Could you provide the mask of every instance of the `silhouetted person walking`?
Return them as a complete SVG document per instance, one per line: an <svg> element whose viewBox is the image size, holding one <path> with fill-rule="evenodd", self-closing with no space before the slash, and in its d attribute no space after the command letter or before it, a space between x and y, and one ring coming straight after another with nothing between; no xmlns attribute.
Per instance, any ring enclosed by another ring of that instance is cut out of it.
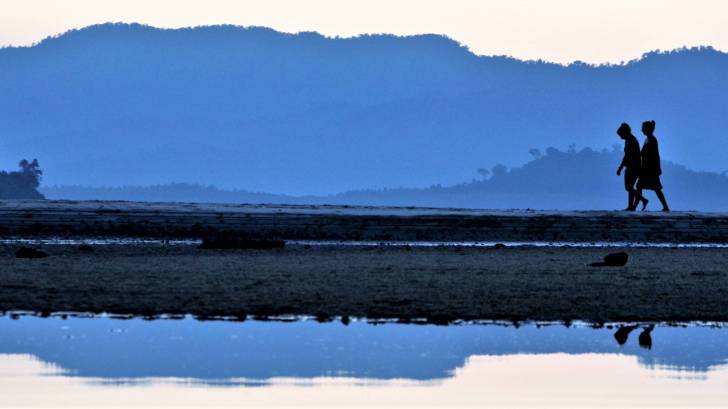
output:
<svg viewBox="0 0 728 409"><path fill-rule="evenodd" d="M646 138L641 151L642 162L640 175L637 184L637 195L642 196L643 189L653 190L660 201L663 207L662 211L666 212L670 210L662 191L662 185L660 179L661 173L661 168L659 151L657 138L654 135L655 125L655 121L647 121L642 123L642 131ZM647 203L645 199L643 209Z"/></svg>
<svg viewBox="0 0 728 409"><path fill-rule="evenodd" d="M626 168L624 176L624 183L625 189L628 193L628 205L625 211L634 211L640 200L643 201L643 207L647 205L647 200L638 193L635 189L635 184L640 176L641 168L641 156L640 147L636 137L632 134L630 126L623 122L618 129L617 134L625 141L624 154L623 159L617 171L617 176L621 175L622 170Z"/></svg>

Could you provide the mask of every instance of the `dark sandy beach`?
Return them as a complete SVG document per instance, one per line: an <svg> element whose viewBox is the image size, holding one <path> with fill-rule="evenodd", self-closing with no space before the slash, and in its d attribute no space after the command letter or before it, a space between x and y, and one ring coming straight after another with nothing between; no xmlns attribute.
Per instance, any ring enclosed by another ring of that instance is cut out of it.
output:
<svg viewBox="0 0 728 409"><path fill-rule="evenodd" d="M0 201L0 237L77 236L177 238L200 238L205 236L227 233L249 237L276 238L287 240L357 240L484 241L641 242L670 243L728 243L728 213L677 212L563 211L451 209L441 208L302 205L250 205L186 203L155 203L104 201Z"/></svg>
<svg viewBox="0 0 728 409"><path fill-rule="evenodd" d="M16 259L13 254L18 245L2 245L0 272L0 311L27 310L49 313L65 311L118 313L151 316L166 313L189 313L204 317L217 316L262 317L286 314L305 314L324 318L339 316L410 319L423 318L440 324L457 319L630 321L728 321L728 253L725 249L693 248L629 248L630 261L626 267L593 268L586 265L617 249L591 248L436 248L377 246L372 247L294 246L273 250L201 250L192 245L97 245L92 253L85 253L70 245L41 245L50 256L42 259Z"/></svg>

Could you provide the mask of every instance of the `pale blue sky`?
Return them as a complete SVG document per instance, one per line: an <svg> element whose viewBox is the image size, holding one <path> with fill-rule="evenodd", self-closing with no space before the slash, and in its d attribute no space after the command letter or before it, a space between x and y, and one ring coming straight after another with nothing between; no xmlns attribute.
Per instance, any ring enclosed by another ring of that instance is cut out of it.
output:
<svg viewBox="0 0 728 409"><path fill-rule="evenodd" d="M423 33L445 34L465 44L477 54L492 55L506 54L526 59L542 59L565 63L577 60L595 63L614 62L636 58L646 51L700 45L711 45L722 50L728 50L728 0L607 0L448 0L444 1L422 0L167 0L0 0L0 45L29 45L45 37L83 26L106 22L137 22L168 28L214 24L226 24L266 26L287 32L316 31L329 36L351 36L363 33L392 33L401 35Z"/></svg>

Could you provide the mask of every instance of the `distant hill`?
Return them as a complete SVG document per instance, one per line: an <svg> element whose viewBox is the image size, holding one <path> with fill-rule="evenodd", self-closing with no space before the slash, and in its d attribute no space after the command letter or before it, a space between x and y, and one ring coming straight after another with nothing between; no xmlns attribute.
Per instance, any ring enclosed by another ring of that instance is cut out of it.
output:
<svg viewBox="0 0 728 409"><path fill-rule="evenodd" d="M215 188L180 184L162 186L115 188L47 187L41 189L49 198L200 202L239 203L324 204L377 205L510 209L515 208L586 210L622 209L626 206L626 193L623 188L623 179L614 174L623 154L620 149L596 151L589 149L562 151L550 147L545 153L532 151L533 159L523 166L510 169L498 166L483 179L447 187L437 186L426 188L405 188L351 191L329 196L306 196L300 197L236 191L226 191ZM667 199L674 210L728 211L728 175L708 172L697 172L671 162L663 162L663 182ZM645 191L645 195L652 201L648 208L659 211L660 205L652 192Z"/></svg>
<svg viewBox="0 0 728 409"><path fill-rule="evenodd" d="M189 202L212 203L270 203L293 204L307 199L291 196L252 192L241 190L226 190L211 186L206 186L184 183L170 183L172 184L145 186L99 187L77 186L45 186L40 189L51 199L86 200L124 200L154 202Z"/></svg>
<svg viewBox="0 0 728 409"><path fill-rule="evenodd" d="M512 167L527 162L529 148L551 145L563 148L573 143L579 146L608 147L619 141L614 131L622 121L630 121L637 131L641 120L655 119L664 157L694 169L722 172L728 162L728 55L709 48L646 54L642 59L617 66L561 65L502 57L477 56L453 40L437 35L410 36L370 35L353 38L326 38L315 33L285 34L268 29L225 26L164 30L138 25L106 24L76 30L45 40L33 47L0 49L0 134L4 140L0 160L36 154L49 171L48 184L107 186L168 184L174 181L297 195L334 193L347 190L404 186L425 187L431 183L450 185L469 178L475 168L502 163Z"/></svg>
<svg viewBox="0 0 728 409"><path fill-rule="evenodd" d="M615 173L622 156L621 149L596 151L588 148L578 151L574 150L566 152L551 148L546 152L521 167L495 172L487 179L448 187L435 186L427 189L396 189L349 192L334 196L337 202L363 204L450 207L471 207L501 209L519 208L588 210L593 209L621 209L627 206L622 177L618 177ZM674 210L728 211L728 175L709 172L697 172L675 163L663 161L663 186L669 203ZM652 192L645 191L645 196L651 201L649 208L657 211L661 206Z"/></svg>

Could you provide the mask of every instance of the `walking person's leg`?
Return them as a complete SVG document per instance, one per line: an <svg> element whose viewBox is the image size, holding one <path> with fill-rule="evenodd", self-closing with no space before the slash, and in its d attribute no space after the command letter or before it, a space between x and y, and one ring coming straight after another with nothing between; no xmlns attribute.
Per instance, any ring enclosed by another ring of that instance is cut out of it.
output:
<svg viewBox="0 0 728 409"><path fill-rule="evenodd" d="M670 211L669 207L667 203L664 195L661 189L656 189L655 192L663 207L662 211L666 212Z"/></svg>
<svg viewBox="0 0 728 409"><path fill-rule="evenodd" d="M634 209L635 208L636 209L640 201L642 202L642 209L640 210L645 210L649 201L642 194L643 190L638 188L635 193Z"/></svg>
<svg viewBox="0 0 728 409"><path fill-rule="evenodd" d="M628 193L628 205L625 211L632 211L636 210L639 198L635 189L635 186L637 182L637 177L635 173L628 168L624 175L625 189Z"/></svg>
<svg viewBox="0 0 728 409"><path fill-rule="evenodd" d="M636 205L635 198L636 192L633 190L628 190L628 205L625 211L633 211L636 209Z"/></svg>

